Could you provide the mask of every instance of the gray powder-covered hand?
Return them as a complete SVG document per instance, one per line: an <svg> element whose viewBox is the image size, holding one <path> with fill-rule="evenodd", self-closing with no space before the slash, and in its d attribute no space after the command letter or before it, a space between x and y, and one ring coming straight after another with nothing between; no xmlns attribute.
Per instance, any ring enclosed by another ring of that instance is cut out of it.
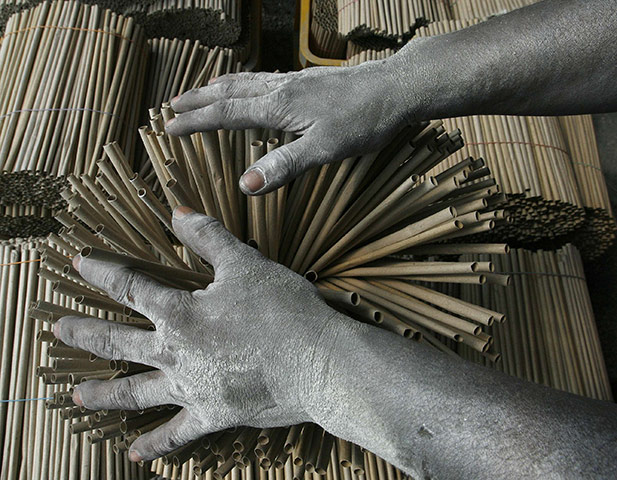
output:
<svg viewBox="0 0 617 480"><path fill-rule="evenodd" d="M286 74L262 73L241 73L220 77L209 86L190 91L172 100L172 107L180 114L166 126L173 136L223 128L238 129L258 127L278 129L302 135L299 140L275 149L250 168L241 179L240 186L247 195L267 193L290 181L311 167L380 149L406 122L482 114L529 115L560 115L614 111L617 107L617 90L613 86L617 72L617 16L614 0L546 0L450 34L412 40L396 54L385 60L368 62L356 67L317 67Z"/></svg>
<svg viewBox="0 0 617 480"><path fill-rule="evenodd" d="M91 409L142 409L168 403L184 407L172 420L136 440L129 451L131 460L153 459L205 434L234 426L274 427L311 421L309 413L320 389L330 347L342 331L355 328L355 322L330 308L308 281L284 267L267 259L254 249L240 242L215 219L198 214L185 207L179 207L174 214L173 225L176 235L189 247L214 266L216 280L205 289L191 292L165 287L146 275L117 265L78 257L75 263L82 277L93 285L106 291L114 299L147 316L156 326L156 331L148 331L93 318L64 317L55 324L54 332L65 344L92 352L104 359L119 359L151 365L159 370L109 381L87 381L76 387L74 397L76 403Z"/></svg>
<svg viewBox="0 0 617 480"><path fill-rule="evenodd" d="M378 150L408 122L407 107L396 93L401 90L396 69L390 67L390 60L369 62L356 67L332 67L314 68L288 74L266 73L241 73L222 76L213 81L209 86L192 90L172 100L172 106L179 115L168 123L167 131L174 135L184 135L199 131L223 128L234 129L261 127L282 130L303 136L297 141L284 145L263 157L245 173L240 182L241 189L248 194L260 194L269 192L289 182L310 168L352 156Z"/></svg>

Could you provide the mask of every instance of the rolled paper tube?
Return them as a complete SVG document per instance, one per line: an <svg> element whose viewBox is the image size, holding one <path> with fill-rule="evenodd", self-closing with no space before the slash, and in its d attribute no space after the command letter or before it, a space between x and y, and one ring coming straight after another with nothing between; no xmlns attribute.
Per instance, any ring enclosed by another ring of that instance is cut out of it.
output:
<svg viewBox="0 0 617 480"><path fill-rule="evenodd" d="M28 311L28 316L34 319L49 323L53 323L56 321L53 317L52 313L46 311L31 307Z"/></svg>
<svg viewBox="0 0 617 480"><path fill-rule="evenodd" d="M401 279L406 280L423 281L427 282L448 283L475 284L484 284L487 280L485 274L449 275L419 275L400 277Z"/></svg>
<svg viewBox="0 0 617 480"><path fill-rule="evenodd" d="M181 198L187 202L179 205L185 205L199 212L202 210L200 205L196 205L193 197L189 197L188 194L193 190L187 177L186 177L184 172L178 163L175 159L167 159L164 164L170 175L170 180L175 180L177 188L182 193ZM168 180L166 186L171 190ZM180 200L173 189L172 192Z"/></svg>
<svg viewBox="0 0 617 480"><path fill-rule="evenodd" d="M352 444L351 451L351 466L352 470L355 475L364 475L365 471L364 455L360 447L356 444Z"/></svg>
<svg viewBox="0 0 617 480"><path fill-rule="evenodd" d="M255 226L255 237L260 251L263 255L268 256L268 248L269 244L267 235L266 212L266 202L264 196L255 196L250 198L254 224ZM264 143L258 140L251 143L250 148L250 157L251 165L261 158L264 152L263 144Z"/></svg>
<svg viewBox="0 0 617 480"><path fill-rule="evenodd" d="M338 273L337 276L342 277L380 277L429 275L440 274L461 274L472 273L476 271L478 267L477 262L389 262L381 266L369 266L356 268Z"/></svg>
<svg viewBox="0 0 617 480"><path fill-rule="evenodd" d="M77 385L85 381L96 379L110 379L114 374L114 372L108 369L106 370L102 370L82 372L72 372L68 374L68 382L73 385Z"/></svg>
<svg viewBox="0 0 617 480"><path fill-rule="evenodd" d="M234 441L233 444L234 449L239 452L242 452L254 445L257 441L257 439L261 431L250 427L246 427Z"/></svg>
<svg viewBox="0 0 617 480"><path fill-rule="evenodd" d="M473 254L507 254L510 250L507 244L441 244L439 245L425 245L413 247L404 252L407 253L417 255L450 255Z"/></svg>
<svg viewBox="0 0 617 480"><path fill-rule="evenodd" d="M291 454L299 439L303 426L301 425L295 425L291 426L288 433L283 447L285 452Z"/></svg>
<svg viewBox="0 0 617 480"><path fill-rule="evenodd" d="M54 359L52 362L52 366L56 372L69 371L94 371L102 369L109 365L109 360L98 360L92 361L84 359L76 359L72 360L68 359Z"/></svg>
<svg viewBox="0 0 617 480"><path fill-rule="evenodd" d="M275 432L275 428L266 428L261 430L259 434L257 439L257 443L260 445L264 445L268 444L270 440L270 436Z"/></svg>
<svg viewBox="0 0 617 480"><path fill-rule="evenodd" d="M193 472L197 475L201 475L212 468L217 466L218 461L216 456L212 453L211 453L205 457L198 462L193 468Z"/></svg>
<svg viewBox="0 0 617 480"><path fill-rule="evenodd" d="M482 355L487 358L487 359L493 363L498 363L501 359L501 354L497 352L482 352Z"/></svg>
<svg viewBox="0 0 617 480"><path fill-rule="evenodd" d="M53 368L51 367L41 366L37 366L36 369L36 376L41 376L44 374L49 374L53 373Z"/></svg>
<svg viewBox="0 0 617 480"><path fill-rule="evenodd" d="M138 196L144 203L155 215L165 226L169 231L173 231L171 220L171 215L163 206L160 202L154 195L151 190L143 188L137 189Z"/></svg>
<svg viewBox="0 0 617 480"><path fill-rule="evenodd" d="M211 474L215 480L221 480L237 465L232 457L229 457L225 462L218 466L216 470Z"/></svg>
<svg viewBox="0 0 617 480"><path fill-rule="evenodd" d="M118 249L126 252L134 256L137 256L153 260L157 259L153 253L148 251L142 250L132 242L127 242L126 239L121 236L117 235L105 227L105 226L101 224L97 226L95 231L97 235L103 238ZM93 244L85 242L81 242L80 249Z"/></svg>
<svg viewBox="0 0 617 480"><path fill-rule="evenodd" d="M37 340L42 342L46 342L47 343L55 341L56 339L52 331L45 330L41 330L37 333L36 338Z"/></svg>
<svg viewBox="0 0 617 480"><path fill-rule="evenodd" d="M348 292L338 291L332 290L328 288L319 288L319 292L324 298L324 299L330 303L342 305L347 306L355 306L359 305L360 301L360 296L355 292Z"/></svg>
<svg viewBox="0 0 617 480"><path fill-rule="evenodd" d="M476 272L491 273L495 272L495 268L493 263L489 261L479 261L481 262L476 262L477 264Z"/></svg>
<svg viewBox="0 0 617 480"><path fill-rule="evenodd" d="M493 284L504 286L509 286L511 282L511 275L506 275L494 273L487 273L483 275L485 276L488 283Z"/></svg>
<svg viewBox="0 0 617 480"><path fill-rule="evenodd" d="M80 359L89 358L89 352L88 352L70 347L58 347L50 346L47 350L47 355L50 357L73 358Z"/></svg>
<svg viewBox="0 0 617 480"><path fill-rule="evenodd" d="M286 447L284 443L283 448L274 460L273 464L274 466L277 470L285 468L288 463L292 465L292 461L290 460L291 454L291 452L287 452L284 447Z"/></svg>
<svg viewBox="0 0 617 480"><path fill-rule="evenodd" d="M165 186L172 194L175 198L178 205L184 205L189 207L195 210L194 204L192 199L188 195L186 190L179 184L175 178L172 178L166 182Z"/></svg>
<svg viewBox="0 0 617 480"><path fill-rule="evenodd" d="M313 432L312 438L310 442L310 447L304 460L305 467L307 472L311 473L315 473L315 466L318 454L322 444L325 431L317 426Z"/></svg>
<svg viewBox="0 0 617 480"><path fill-rule="evenodd" d="M108 301L93 297L81 295L79 295L74 298L75 304L80 305L87 306L93 308L105 310L116 313L121 314L125 311L122 306L118 304L114 304L113 301ZM84 316L83 314L80 316Z"/></svg>
<svg viewBox="0 0 617 480"><path fill-rule="evenodd" d="M196 463L200 463L203 460L209 456L215 457L214 456L214 455L209 448L209 447L203 445L203 443L193 451L191 456L192 460Z"/></svg>
<svg viewBox="0 0 617 480"><path fill-rule="evenodd" d="M83 421L81 422L77 422L70 425L69 426L69 430L71 434L74 434L83 433L90 430L91 428L87 421Z"/></svg>
<svg viewBox="0 0 617 480"><path fill-rule="evenodd" d="M338 454L340 465L345 468L349 468L351 465L351 443L338 437L337 441L338 443Z"/></svg>
<svg viewBox="0 0 617 480"><path fill-rule="evenodd" d="M145 273L151 272L171 278L179 278L195 282L205 287L213 281L213 277L207 274L192 271L163 265L162 264L145 260L91 247L85 247L81 252L82 257L115 264L143 271Z"/></svg>
<svg viewBox="0 0 617 480"><path fill-rule="evenodd" d="M305 478L305 468L304 464L296 464L294 460L293 467L293 480L304 480Z"/></svg>
<svg viewBox="0 0 617 480"><path fill-rule="evenodd" d="M304 461L310 448L310 444L315 426L314 424L309 423L304 425L304 426L294 453L293 463L297 466L304 465Z"/></svg>
<svg viewBox="0 0 617 480"><path fill-rule="evenodd" d="M319 452L315 466L315 472L320 476L326 475L326 472L330 463L331 455L334 446L334 442L335 438L330 434L328 432L324 432L324 436Z"/></svg>
<svg viewBox="0 0 617 480"><path fill-rule="evenodd" d="M66 383L70 382L70 374L66 373L52 373L50 374L46 374L44 379L43 380L44 383L49 384L57 384Z"/></svg>

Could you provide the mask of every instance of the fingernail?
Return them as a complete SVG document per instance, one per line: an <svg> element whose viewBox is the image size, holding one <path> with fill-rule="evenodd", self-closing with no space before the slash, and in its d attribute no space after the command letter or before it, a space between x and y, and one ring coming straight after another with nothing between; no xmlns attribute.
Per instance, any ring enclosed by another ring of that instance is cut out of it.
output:
<svg viewBox="0 0 617 480"><path fill-rule="evenodd" d="M55 337L59 339L60 337L60 326L61 328L60 322L56 322L53 326L53 328L52 330Z"/></svg>
<svg viewBox="0 0 617 480"><path fill-rule="evenodd" d="M134 449L129 451L129 457L130 461L135 462L139 462L142 460L142 456L135 450Z"/></svg>
<svg viewBox="0 0 617 480"><path fill-rule="evenodd" d="M170 104L171 102L172 106L173 108L173 104L180 98L180 95L178 95L172 98Z"/></svg>
<svg viewBox="0 0 617 480"><path fill-rule="evenodd" d="M262 172L257 169L247 171L241 178L240 181L245 190L252 192L256 192L260 190L264 187L265 183L265 178Z"/></svg>
<svg viewBox="0 0 617 480"><path fill-rule="evenodd" d="M82 258L80 254L77 254L77 255L73 257L72 262L74 268L79 272L80 265L81 261Z"/></svg>
<svg viewBox="0 0 617 480"><path fill-rule="evenodd" d="M176 118L173 118L169 120L165 123L165 128L168 128L172 126L176 120Z"/></svg>
<svg viewBox="0 0 617 480"><path fill-rule="evenodd" d="M72 397L73 402L77 405L81 407L85 406L84 405L82 401L80 392L76 389L77 390L74 390Z"/></svg>
<svg viewBox="0 0 617 480"><path fill-rule="evenodd" d="M179 206L177 207L176 207L173 213L173 217L180 219L184 217L184 216L194 212L194 210L189 207L185 206Z"/></svg>
<svg viewBox="0 0 617 480"><path fill-rule="evenodd" d="M211 79L208 82L208 84L211 84L215 82L218 77L215 77Z"/></svg>

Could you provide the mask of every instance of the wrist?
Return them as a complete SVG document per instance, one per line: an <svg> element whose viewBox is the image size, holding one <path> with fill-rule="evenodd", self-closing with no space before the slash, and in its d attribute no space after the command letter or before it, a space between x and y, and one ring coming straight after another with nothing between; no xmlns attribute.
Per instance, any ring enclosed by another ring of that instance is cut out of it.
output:
<svg viewBox="0 0 617 480"><path fill-rule="evenodd" d="M484 63L477 58L471 58L466 53L465 36L456 34L448 34L427 38L418 38L411 41L394 55L386 60L386 67L395 81L396 90L405 106L405 115L410 123L427 120L460 116L470 114L476 109L481 108L481 104L485 99L480 87L487 74Z"/></svg>
<svg viewBox="0 0 617 480"><path fill-rule="evenodd" d="M311 421L323 425L333 413L336 406L336 399L332 398L331 393L337 377L347 370L346 365L347 358L344 346L357 344L359 332L365 325L344 315L337 311L328 307L330 311L328 315L324 315L320 330L313 332L313 343L306 351L304 370L306 374L303 379L302 392L302 406Z"/></svg>

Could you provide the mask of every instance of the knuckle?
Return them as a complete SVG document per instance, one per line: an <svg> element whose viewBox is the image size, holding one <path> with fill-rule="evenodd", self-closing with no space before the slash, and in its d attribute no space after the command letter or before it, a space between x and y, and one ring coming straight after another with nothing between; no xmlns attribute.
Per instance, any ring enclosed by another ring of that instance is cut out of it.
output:
<svg viewBox="0 0 617 480"><path fill-rule="evenodd" d="M131 375L120 380L112 386L109 392L109 400L113 405L122 406L135 406L138 408L142 408L144 403L140 401L139 395L137 392L137 382Z"/></svg>
<svg viewBox="0 0 617 480"><path fill-rule="evenodd" d="M212 217L205 217L205 216L198 219L193 226L193 240L199 240L210 235L212 231L217 223L216 219Z"/></svg>

